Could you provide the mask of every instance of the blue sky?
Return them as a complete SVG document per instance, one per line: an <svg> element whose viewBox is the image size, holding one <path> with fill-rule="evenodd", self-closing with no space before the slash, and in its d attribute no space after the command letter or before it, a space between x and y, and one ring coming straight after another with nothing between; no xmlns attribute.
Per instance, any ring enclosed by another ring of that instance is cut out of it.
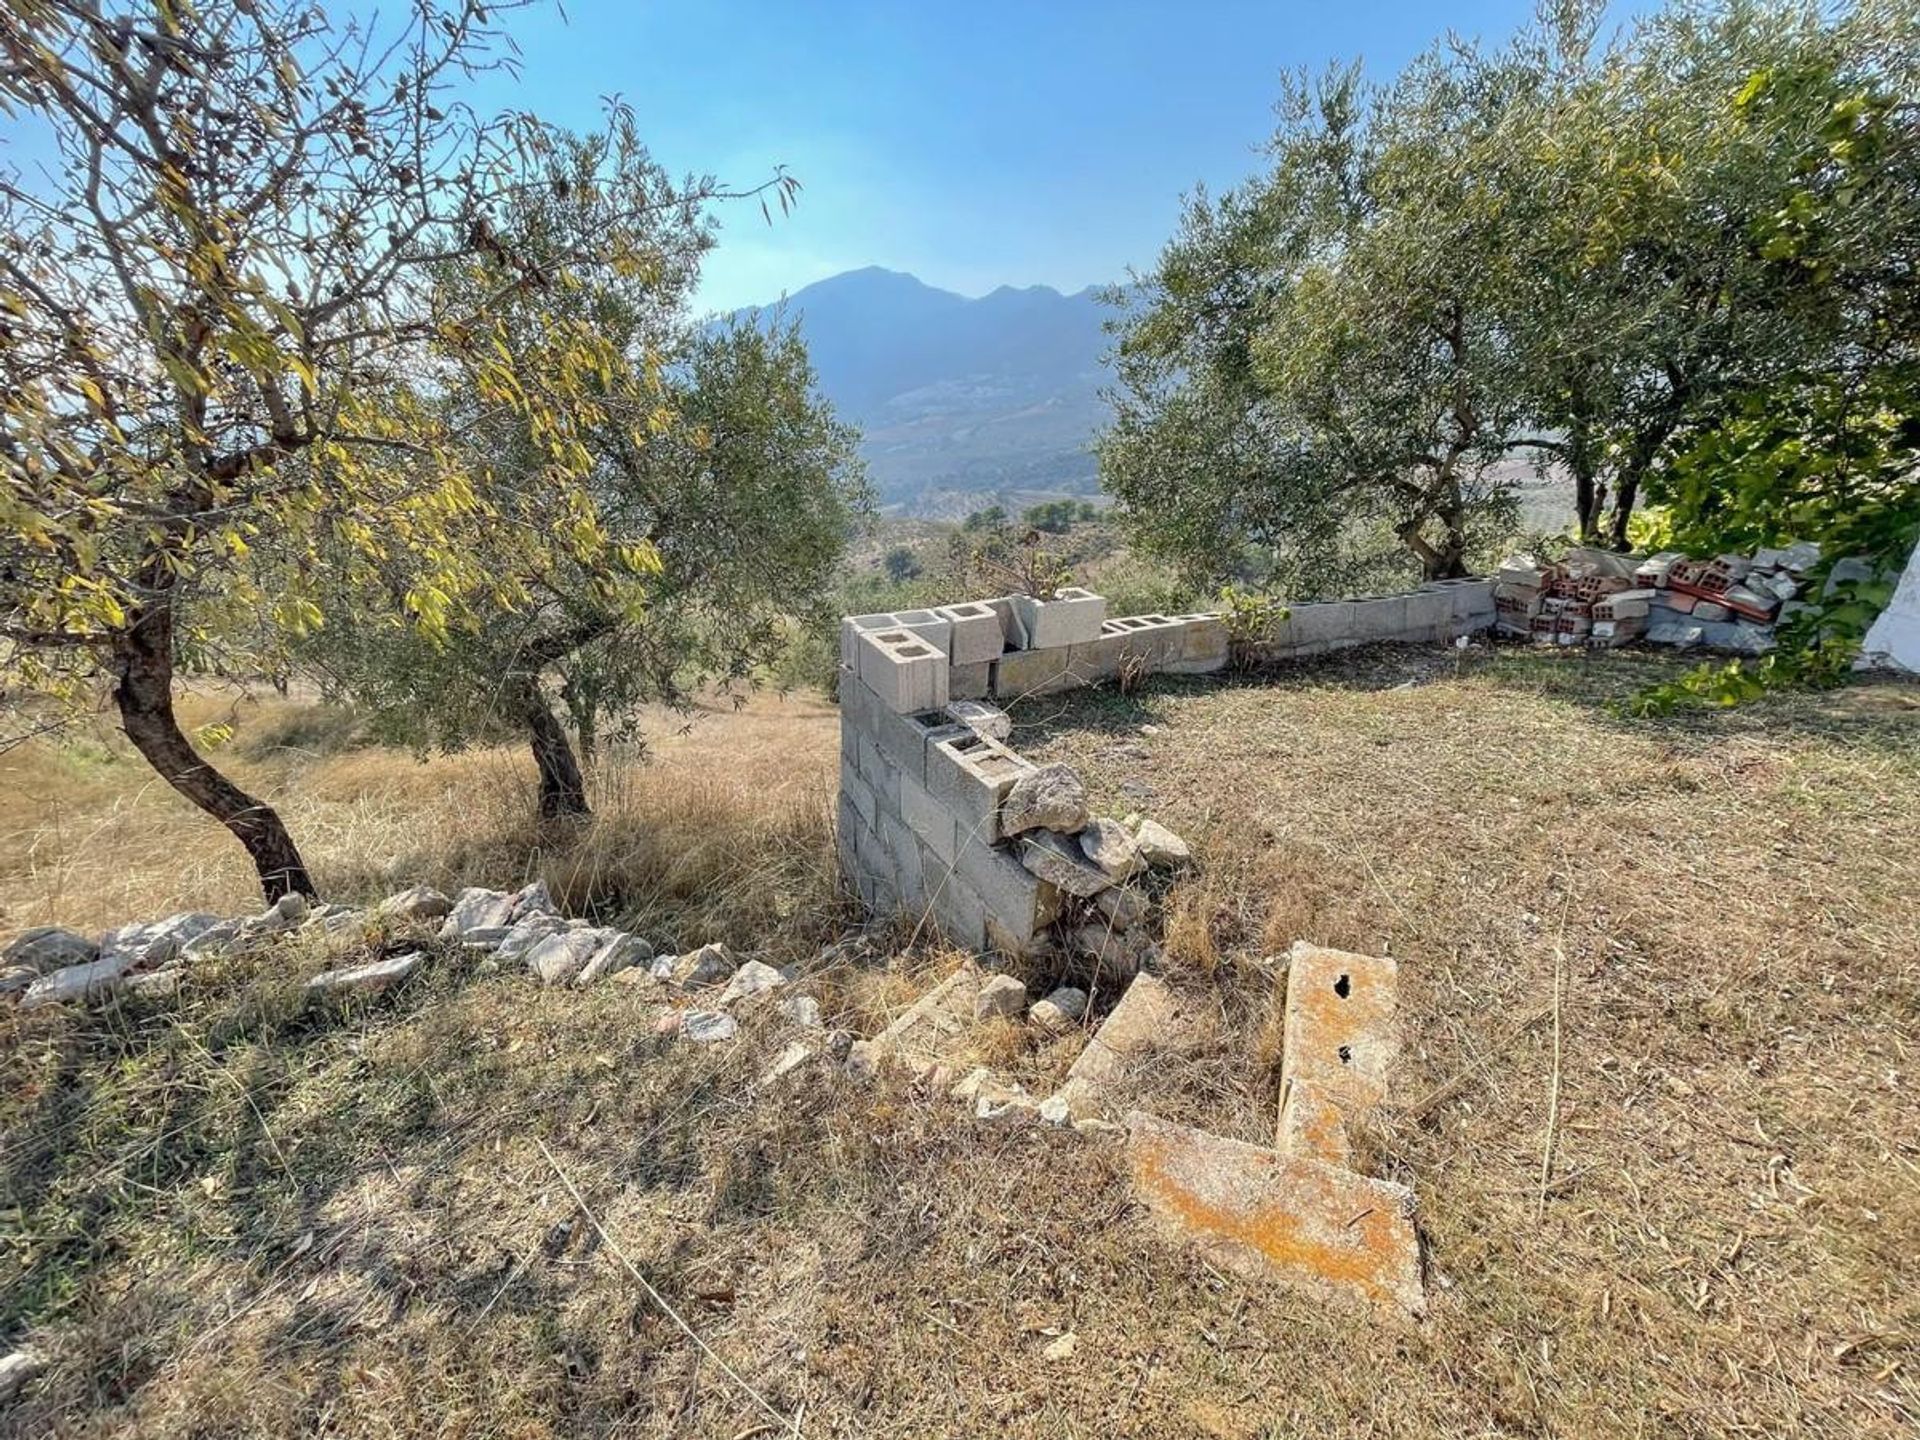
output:
<svg viewBox="0 0 1920 1440"><path fill-rule="evenodd" d="M733 184L753 183L784 162L805 186L797 213L768 227L754 205L722 210L722 244L709 258L700 299L713 309L765 302L836 272L876 263L970 295L1004 284L1046 283L1067 291L1120 278L1128 265L1149 265L1176 221L1180 196L1199 182L1221 188L1256 169L1283 70L1357 56L1386 76L1446 31L1502 38L1531 15L1531 0L1454 0L1443 7L1416 3L1065 3L767 3L763 0L571 0L566 15L538 9L509 17L525 61L518 86L490 85L487 96L578 127L593 123L603 96L618 93L634 107L654 155L673 172L710 172Z"/></svg>

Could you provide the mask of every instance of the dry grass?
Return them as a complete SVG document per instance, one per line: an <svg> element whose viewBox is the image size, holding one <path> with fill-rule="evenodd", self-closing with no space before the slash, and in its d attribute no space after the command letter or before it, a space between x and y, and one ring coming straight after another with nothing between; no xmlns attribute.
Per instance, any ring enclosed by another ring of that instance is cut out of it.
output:
<svg viewBox="0 0 1920 1440"><path fill-rule="evenodd" d="M1633 662L1582 669L1543 658L1399 656L1242 684L1177 683L1029 705L1016 744L1081 763L1111 809L1146 808L1197 841L1207 869L1169 897L1171 976L1206 1017L1203 1044L1153 1077L1155 1107L1255 1139L1271 1124L1275 978L1263 960L1297 935L1401 958L1411 1104L1367 1138L1377 1167L1418 1188L1434 1271L1433 1317L1417 1330L1375 1326L1282 1288L1229 1279L1157 1238L1129 1202L1112 1142L962 1125L948 1108L818 1075L756 1104L747 1087L783 1036L707 1050L654 1039L647 995L624 985L556 995L445 954L395 996L322 1014L298 1006L285 962L198 975L177 1001L1 1020L0 1337L30 1332L56 1363L0 1428L23 1435L746 1435L767 1417L646 1300L541 1155L549 1145L617 1246L729 1364L807 1435L1845 1435L1906 1433L1920 1404L1920 1113L1910 1079L1920 1027L1920 695L1891 685L1656 728L1618 724L1594 703ZM418 769L364 750L244 762L285 801L329 886L373 892L416 878L498 880L535 864L592 903L679 934L797 958L840 927L823 812L835 751L830 713L805 707L735 716L660 751L586 837L537 836L518 819L528 777L515 757L475 756ZM57 833L11 795L0 872L11 925L93 904L101 922L247 891L238 868L176 874L203 834L162 800L89 770L41 785L64 805ZM953 961L933 951L864 966L842 960L817 984L836 1016L870 1028ZM1541 1024L1563 912L1568 963L1558 1159L1536 1222L1551 1051ZM999 1035L1009 1065L1044 1075L1073 1053ZM1080 1337L1071 1359L1040 1358L1059 1330Z"/></svg>
<svg viewBox="0 0 1920 1440"><path fill-rule="evenodd" d="M815 906L833 891L831 837L837 711L816 699L758 697L741 709L715 708L684 718L663 712L648 728L649 765L614 756L595 773L592 821L541 827L535 820L533 765L523 750L482 749L421 763L391 750L356 744L350 717L284 701L248 702L197 694L182 707L190 724L233 723L234 736L216 756L236 779L279 808L327 899L373 899L411 884L512 886L542 874L572 910L626 925L670 946L723 939L749 946L802 903ZM0 936L43 922L97 929L186 909L239 913L259 908L258 886L240 848L156 778L122 743L92 734L62 746L30 745L0 756ZM781 924L779 933L804 945L815 935ZM821 913L818 933L831 933L839 916Z"/></svg>

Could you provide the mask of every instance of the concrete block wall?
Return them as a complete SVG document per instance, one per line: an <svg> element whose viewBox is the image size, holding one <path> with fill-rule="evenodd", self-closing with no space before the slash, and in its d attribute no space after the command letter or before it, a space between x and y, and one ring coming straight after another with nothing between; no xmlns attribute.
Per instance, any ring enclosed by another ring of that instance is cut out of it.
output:
<svg viewBox="0 0 1920 1440"><path fill-rule="evenodd" d="M1011 724L994 705L1150 673L1196 674L1222 670L1236 655L1227 625L1219 614L1108 616L1103 597L1071 588L1049 601L1019 595L911 611L845 617L840 641L841 773L837 836L842 869L870 911L906 911L925 918L957 946L1019 955L1044 946L1046 929L1062 914L1062 896L1032 873L1000 829L1000 808L1010 787L1034 767L1000 740ZM1260 661L1309 656L1370 642L1443 642L1494 626L1495 612L1491 581L1437 581L1411 593L1296 606L1272 637L1239 652Z"/></svg>

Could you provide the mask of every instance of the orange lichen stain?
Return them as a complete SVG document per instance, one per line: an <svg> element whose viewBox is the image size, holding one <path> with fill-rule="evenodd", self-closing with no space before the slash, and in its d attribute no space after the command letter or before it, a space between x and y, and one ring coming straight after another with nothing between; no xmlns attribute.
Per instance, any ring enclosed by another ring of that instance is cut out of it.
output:
<svg viewBox="0 0 1920 1440"><path fill-rule="evenodd" d="M1134 1182L1153 1208L1186 1231L1253 1252L1278 1270L1357 1290L1372 1302L1420 1312L1417 1239L1394 1188L1315 1163L1264 1155L1250 1147L1208 1137L1214 1153L1203 1155L1177 1132L1154 1134L1135 1126L1132 1136ZM1207 1195L1184 1173L1200 1164L1230 1174L1213 1176Z"/></svg>
<svg viewBox="0 0 1920 1440"><path fill-rule="evenodd" d="M1350 1166L1351 1148L1342 1111L1317 1086L1305 1081L1293 1081L1287 1088L1276 1133L1276 1148L1287 1154L1305 1156L1343 1167Z"/></svg>
<svg viewBox="0 0 1920 1440"><path fill-rule="evenodd" d="M1287 986L1283 1065L1287 1078L1313 1080L1344 1105L1362 1107L1377 1103L1385 1095L1388 1071L1396 1054L1397 966L1393 960L1299 945L1291 953Z"/></svg>

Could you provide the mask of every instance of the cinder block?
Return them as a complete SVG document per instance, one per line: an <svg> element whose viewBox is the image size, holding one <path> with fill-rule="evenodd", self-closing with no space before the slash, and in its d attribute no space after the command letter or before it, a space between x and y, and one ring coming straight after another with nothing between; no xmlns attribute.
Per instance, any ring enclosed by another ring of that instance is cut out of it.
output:
<svg viewBox="0 0 1920 1440"><path fill-rule="evenodd" d="M1005 850L971 841L960 844L955 864L956 873L981 898L989 922L999 926L1017 954L1031 948L1040 932L1059 915L1060 898L1055 888L1039 880Z"/></svg>
<svg viewBox="0 0 1920 1440"><path fill-rule="evenodd" d="M999 809L1013 783L1036 767L997 741L966 728L961 734L929 743L926 768L926 786L935 801L953 818L959 842L971 841L990 846L1000 840Z"/></svg>
<svg viewBox="0 0 1920 1440"><path fill-rule="evenodd" d="M899 715L880 709L876 714L872 735L882 758L888 765L924 782L926 775L926 752L928 737L937 730L953 729L942 716L930 714Z"/></svg>
<svg viewBox="0 0 1920 1440"><path fill-rule="evenodd" d="M1397 964L1393 959L1320 948L1299 941L1290 951L1282 1053L1282 1088L1301 1080L1312 1084L1351 1118L1384 1099L1399 1046L1397 1023Z"/></svg>
<svg viewBox="0 0 1920 1440"><path fill-rule="evenodd" d="M1354 602L1337 601L1293 606L1290 619L1291 645L1295 654L1316 654L1355 643Z"/></svg>
<svg viewBox="0 0 1920 1440"><path fill-rule="evenodd" d="M952 665L949 669L949 700L981 700L989 698L992 692L992 674L993 666L991 661L965 665Z"/></svg>
<svg viewBox="0 0 1920 1440"><path fill-rule="evenodd" d="M882 707L897 714L910 714L943 708L948 699L948 663L944 652L908 629L860 632L858 642L860 679L871 689Z"/></svg>
<svg viewBox="0 0 1920 1440"><path fill-rule="evenodd" d="M842 666L858 669L858 639L861 634L893 630L905 630L920 636L944 654L948 653L952 623L933 610L915 610L902 612L884 612L867 615L843 617L841 633Z"/></svg>
<svg viewBox="0 0 1920 1440"><path fill-rule="evenodd" d="M1407 627L1407 597L1403 595L1366 597L1351 601L1350 639L1355 642L1397 641L1404 638Z"/></svg>
<svg viewBox="0 0 1920 1440"><path fill-rule="evenodd" d="M1027 595L1014 595L1011 599L1016 617L1024 631L1027 649L1042 650L1089 642L1099 637L1106 614L1106 602L1104 598L1078 587L1064 587L1051 599L1043 600Z"/></svg>
<svg viewBox="0 0 1920 1440"><path fill-rule="evenodd" d="M903 904L915 910L924 910L926 897L925 880L921 850L918 840L904 821L882 815L881 834L886 849L892 858L895 883Z"/></svg>
<svg viewBox="0 0 1920 1440"><path fill-rule="evenodd" d="M1165 667L1169 672L1186 674L1211 673L1225 668L1230 660L1231 638L1226 622L1217 615L1201 614L1177 617L1182 629L1180 650L1177 657L1168 661Z"/></svg>
<svg viewBox="0 0 1920 1440"><path fill-rule="evenodd" d="M1217 1261L1246 1275L1278 1275L1322 1293L1355 1295L1382 1309L1420 1315L1424 1310L1418 1238L1413 1222L1414 1200L1408 1188L1308 1158L1287 1155L1173 1124L1136 1111L1127 1116L1129 1169L1133 1191L1168 1230L1196 1244Z"/></svg>
<svg viewBox="0 0 1920 1440"><path fill-rule="evenodd" d="M986 949L986 909L980 898L951 867L928 873L929 905L942 934L949 942L971 951Z"/></svg>
<svg viewBox="0 0 1920 1440"><path fill-rule="evenodd" d="M841 794L850 799L867 825L871 826L877 823L877 807L875 792L860 775L854 766L843 761L841 769Z"/></svg>
<svg viewBox="0 0 1920 1440"><path fill-rule="evenodd" d="M1106 622L1103 628L1103 642L1117 639L1122 653L1121 667L1131 663L1144 671L1158 671L1179 660L1184 650L1184 623L1159 613L1113 619Z"/></svg>
<svg viewBox="0 0 1920 1440"><path fill-rule="evenodd" d="M994 597L981 602L993 611L1001 624L1005 650L1026 649L1026 632L1020 620L1012 596Z"/></svg>
<svg viewBox="0 0 1920 1440"><path fill-rule="evenodd" d="M900 784L900 808L903 821L945 865L951 866L956 856L955 817L944 805L940 804L922 783L909 777L903 777Z"/></svg>
<svg viewBox="0 0 1920 1440"><path fill-rule="evenodd" d="M862 776L872 784L879 783L890 767L882 757L878 747L870 735L863 733L857 736L858 764Z"/></svg>
<svg viewBox="0 0 1920 1440"><path fill-rule="evenodd" d="M874 714L878 707L878 700L859 678L856 670L843 669L839 675L838 702L843 727L850 725L862 732L871 730Z"/></svg>
<svg viewBox="0 0 1920 1440"><path fill-rule="evenodd" d="M1405 601L1404 638L1413 641L1445 641L1454 633L1454 596L1444 590L1423 590L1407 595Z"/></svg>
<svg viewBox="0 0 1920 1440"><path fill-rule="evenodd" d="M1072 672L1070 647L1061 647L1006 652L993 666L993 698L1003 701L1010 701L1076 687L1081 683Z"/></svg>
<svg viewBox="0 0 1920 1440"><path fill-rule="evenodd" d="M999 658L1004 648L1004 633L1000 617L990 605L984 602L968 602L939 608L935 614L951 624L948 652L951 663L956 666L986 663Z"/></svg>

